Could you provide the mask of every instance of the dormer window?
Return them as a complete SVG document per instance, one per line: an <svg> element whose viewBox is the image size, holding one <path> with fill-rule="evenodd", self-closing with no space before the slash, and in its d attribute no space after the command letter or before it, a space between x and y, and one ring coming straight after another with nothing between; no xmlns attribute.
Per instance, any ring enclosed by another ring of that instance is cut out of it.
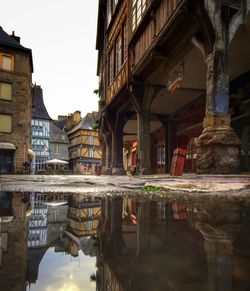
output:
<svg viewBox="0 0 250 291"><path fill-rule="evenodd" d="M14 57L10 55L5 54L1 54L0 52L0 68L3 70L9 71L13 71L14 67Z"/></svg>

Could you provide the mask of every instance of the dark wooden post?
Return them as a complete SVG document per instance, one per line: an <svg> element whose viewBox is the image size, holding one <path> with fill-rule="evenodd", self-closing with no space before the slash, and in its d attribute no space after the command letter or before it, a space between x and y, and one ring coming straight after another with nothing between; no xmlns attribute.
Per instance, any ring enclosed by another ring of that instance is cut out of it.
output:
<svg viewBox="0 0 250 291"><path fill-rule="evenodd" d="M231 127L231 117L228 113L229 95L229 44L235 32L235 17L241 17L240 13L236 14L232 20L229 16L229 10L232 1L227 1L205 0L205 7L208 18L209 26L213 28L213 38L210 42L210 48L204 47L204 52L206 59L207 69L206 114L203 123L203 131L198 140L197 147L197 173L202 174L231 174L239 172L239 149L240 141Z"/></svg>
<svg viewBox="0 0 250 291"><path fill-rule="evenodd" d="M150 111L151 105L153 100L156 95L155 90L157 89L152 86L145 88L141 85L133 86L132 93L132 98L137 114L137 131L138 153L138 158L140 161L140 174L148 175L152 174L151 159L151 150L150 127Z"/></svg>

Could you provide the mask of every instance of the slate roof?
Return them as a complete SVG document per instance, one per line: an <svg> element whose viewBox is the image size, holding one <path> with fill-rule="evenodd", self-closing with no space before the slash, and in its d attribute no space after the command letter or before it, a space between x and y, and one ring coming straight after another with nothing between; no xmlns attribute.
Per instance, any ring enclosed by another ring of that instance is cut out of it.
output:
<svg viewBox="0 0 250 291"><path fill-rule="evenodd" d="M40 86L34 85L32 90L33 92L33 103L32 118L43 119L47 120L51 120L51 117L50 117L44 104L43 98L43 94L42 89Z"/></svg>
<svg viewBox="0 0 250 291"><path fill-rule="evenodd" d="M66 127L67 122L67 118L66 118L59 120L55 121L57 126L62 130Z"/></svg>
<svg viewBox="0 0 250 291"><path fill-rule="evenodd" d="M63 139L62 141L62 135L66 137L65 138L64 143L69 143L68 137L65 131L64 131L60 128L58 126L55 122L51 122L50 125L50 131L51 135L50 140L52 142L57 142L62 143Z"/></svg>
<svg viewBox="0 0 250 291"><path fill-rule="evenodd" d="M94 123L98 118L98 112L94 112L94 111L90 113L87 113L83 119L72 129L67 133L70 134L76 131L81 129L86 130L94 130Z"/></svg>
<svg viewBox="0 0 250 291"><path fill-rule="evenodd" d="M19 51L25 52L25 53L29 54L32 70L33 73L33 65L32 54L32 50L21 45L19 41L20 41L20 38L14 35L10 35L3 30L1 26L0 27L0 47L2 47L8 49L13 49Z"/></svg>

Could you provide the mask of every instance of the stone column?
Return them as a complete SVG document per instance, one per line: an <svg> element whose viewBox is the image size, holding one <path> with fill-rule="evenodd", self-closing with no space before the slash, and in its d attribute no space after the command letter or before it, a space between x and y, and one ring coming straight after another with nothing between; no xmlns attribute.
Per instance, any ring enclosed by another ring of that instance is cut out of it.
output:
<svg viewBox="0 0 250 291"><path fill-rule="evenodd" d="M207 74L206 97L206 115L203 122L203 131L198 140L197 147L197 174L229 174L238 173L239 169L239 149L240 141L233 130L230 126L231 118L228 113L229 95L229 40L230 28L228 7L222 5L221 1L211 0L205 0L206 9L214 30L214 36L212 49L206 53Z"/></svg>

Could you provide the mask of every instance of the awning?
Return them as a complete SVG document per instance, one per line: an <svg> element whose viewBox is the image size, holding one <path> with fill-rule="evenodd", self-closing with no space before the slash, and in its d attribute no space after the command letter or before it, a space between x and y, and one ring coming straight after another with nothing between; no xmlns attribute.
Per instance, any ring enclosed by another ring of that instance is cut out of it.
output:
<svg viewBox="0 0 250 291"><path fill-rule="evenodd" d="M16 150L16 146L13 144L12 143L0 142L0 149L15 150Z"/></svg>
<svg viewBox="0 0 250 291"><path fill-rule="evenodd" d="M33 150L29 149L28 150L28 155L32 157L35 157L35 152Z"/></svg>

